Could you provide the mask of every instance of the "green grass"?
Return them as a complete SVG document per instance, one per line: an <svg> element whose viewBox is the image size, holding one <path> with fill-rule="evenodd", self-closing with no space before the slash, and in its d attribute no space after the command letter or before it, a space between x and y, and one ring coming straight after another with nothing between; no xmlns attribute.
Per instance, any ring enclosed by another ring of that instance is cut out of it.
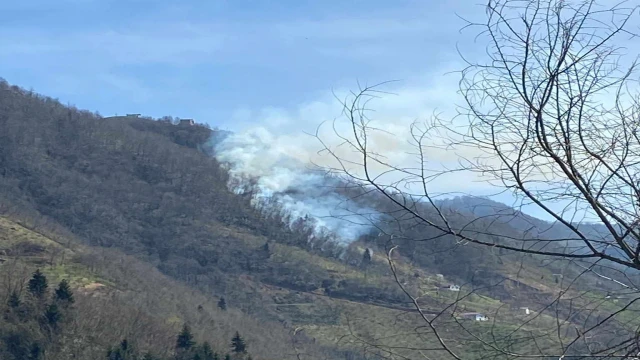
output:
<svg viewBox="0 0 640 360"><path fill-rule="evenodd" d="M53 240L35 231L29 229L5 217L0 217L0 248L14 255L5 256L7 260L16 260L32 268L40 268L47 277L51 286L66 278L72 287L83 287L90 284L97 283L107 286L114 286L111 282L93 275L87 267L74 262L73 258L78 249L72 250ZM29 245L36 245L38 250L36 253L22 254L18 253L17 246L29 247Z"/></svg>
<svg viewBox="0 0 640 360"><path fill-rule="evenodd" d="M17 244L27 242L39 245L48 248L54 248L63 249L61 245L47 237L25 227L16 222L10 220L4 217L0 217L0 249L7 249Z"/></svg>
<svg viewBox="0 0 640 360"><path fill-rule="evenodd" d="M50 281L56 283L64 279L68 280L72 287L83 287L87 285L97 283L106 286L113 287L116 285L107 280L91 274L88 268L75 263L70 263L68 264L59 264L43 269L43 271Z"/></svg>

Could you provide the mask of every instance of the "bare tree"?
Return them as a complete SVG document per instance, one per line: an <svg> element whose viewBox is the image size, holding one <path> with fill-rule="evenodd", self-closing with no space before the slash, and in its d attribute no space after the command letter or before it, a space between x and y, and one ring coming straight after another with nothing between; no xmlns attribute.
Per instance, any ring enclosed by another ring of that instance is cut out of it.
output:
<svg viewBox="0 0 640 360"><path fill-rule="evenodd" d="M350 131L343 131L334 123L335 134L343 141L335 148L318 135L326 153L336 162L325 169L360 188L358 195L384 199L385 222L374 223L390 239L389 264L397 281L398 275L392 255L399 241L422 243L447 238L453 247L484 246L511 254L521 254L549 262L560 261L576 275L559 281L561 288L538 312L551 315L555 320L548 332L525 331L528 321L504 335L490 337L467 326L461 326L470 339L478 343L486 357L530 358L562 357L615 358L639 356L638 317L631 315L640 292L634 280L640 267L640 137L640 96L636 63L638 5L629 2L541 0L497 0L486 4L486 22L469 22L465 29L477 29L477 39L486 40L486 56L480 63L463 58L468 66L461 71L460 92L464 101L456 118L446 121L437 117L413 124L410 130L415 159L411 165L392 163L375 144L376 134L382 131L370 115L369 102L384 94L378 86L362 87L342 102ZM467 222L441 200L432 183L454 175L480 179L514 196L516 207L533 206L554 220L545 227L516 211L496 211ZM585 275L626 296L623 304L607 306L575 284ZM463 357L437 329L441 314L429 316L422 311L417 295L405 290L440 347L452 358ZM445 168L429 162L431 153L444 150L459 153L458 166ZM518 221L521 234L505 233L503 226ZM542 338L554 338L553 346L539 345Z"/></svg>

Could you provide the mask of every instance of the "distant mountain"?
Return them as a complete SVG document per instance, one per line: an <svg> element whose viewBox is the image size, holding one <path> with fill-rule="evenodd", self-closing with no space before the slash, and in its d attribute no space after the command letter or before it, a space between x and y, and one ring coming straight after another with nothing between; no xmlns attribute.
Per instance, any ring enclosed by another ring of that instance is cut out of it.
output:
<svg viewBox="0 0 640 360"><path fill-rule="evenodd" d="M571 249L585 249L584 243L573 230L558 221L552 222L545 221L526 214L505 204L494 201L485 197L464 196L439 200L439 205L445 208L466 213L472 216L484 218L489 221L505 224L520 231L525 237L564 241L566 246ZM589 223L577 223L573 225L589 239L610 242L613 238L608 229L603 224ZM607 247L600 245L606 253L617 256L624 256L620 249L611 246Z"/></svg>

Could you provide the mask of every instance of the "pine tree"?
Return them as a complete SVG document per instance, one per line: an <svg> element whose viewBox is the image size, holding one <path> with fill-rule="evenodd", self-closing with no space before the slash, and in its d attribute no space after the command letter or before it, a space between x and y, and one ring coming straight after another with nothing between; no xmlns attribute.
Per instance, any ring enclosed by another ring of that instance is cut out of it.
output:
<svg viewBox="0 0 640 360"><path fill-rule="evenodd" d="M203 360L214 360L214 353L209 343L208 342L204 342L202 346L202 350Z"/></svg>
<svg viewBox="0 0 640 360"><path fill-rule="evenodd" d="M55 299L58 301L65 303L70 304L74 302L74 299L73 294L70 288L68 281L65 279L60 282L58 287L55 291Z"/></svg>
<svg viewBox="0 0 640 360"><path fill-rule="evenodd" d="M224 297L221 297L217 304L220 309L225 310L226 310L227 306L226 301Z"/></svg>
<svg viewBox="0 0 640 360"><path fill-rule="evenodd" d="M130 352L131 348L129 343L127 339L126 338L122 340L120 344L120 348L123 352L127 353Z"/></svg>
<svg viewBox="0 0 640 360"><path fill-rule="evenodd" d="M188 325L184 324L182 331L180 333L177 338L176 345L176 349L179 350L189 350L194 344L195 346L195 341L193 340L193 336Z"/></svg>
<svg viewBox="0 0 640 360"><path fill-rule="evenodd" d="M246 345L244 340L240 335L237 331L232 339L232 348L233 352L238 353L246 353Z"/></svg>
<svg viewBox="0 0 640 360"><path fill-rule="evenodd" d="M201 355L199 353L195 353L192 358L192 360L203 360Z"/></svg>
<svg viewBox="0 0 640 360"><path fill-rule="evenodd" d="M224 360L231 360L231 358L230 354L226 354L224 358Z"/></svg>
<svg viewBox="0 0 640 360"><path fill-rule="evenodd" d="M33 343L30 348L29 355L29 360L38 360L40 359L43 352L41 346L37 343Z"/></svg>
<svg viewBox="0 0 640 360"><path fill-rule="evenodd" d="M10 332L2 337L2 343L4 349L7 353L12 355L12 358L17 359L22 359L28 357L27 349L27 345L29 340L27 335L23 333L17 332Z"/></svg>
<svg viewBox="0 0 640 360"><path fill-rule="evenodd" d="M268 242L264 242L266 243L262 246L262 252L264 257L268 259L269 258L271 257L271 251L270 246Z"/></svg>
<svg viewBox="0 0 640 360"><path fill-rule="evenodd" d="M364 252L361 264L362 267L367 267L371 262L372 261L371 250L367 248Z"/></svg>
<svg viewBox="0 0 640 360"><path fill-rule="evenodd" d="M7 303L9 307L13 308L17 308L21 305L21 301L19 296L14 290L11 294Z"/></svg>
<svg viewBox="0 0 640 360"><path fill-rule="evenodd" d="M51 303L47 308L44 315L46 321L48 325L49 325L53 328L56 328L61 319L61 315L57 305L55 303Z"/></svg>
<svg viewBox="0 0 640 360"><path fill-rule="evenodd" d="M28 288L29 292L38 298L42 298L45 294L48 287L48 283L46 277L41 273L39 269L37 269L30 280L29 279Z"/></svg>
<svg viewBox="0 0 640 360"><path fill-rule="evenodd" d="M125 337L121 342L118 348L108 350L107 357L108 360L133 360L137 358L136 354L131 345ZM147 353L143 359L146 360L154 360L153 356Z"/></svg>

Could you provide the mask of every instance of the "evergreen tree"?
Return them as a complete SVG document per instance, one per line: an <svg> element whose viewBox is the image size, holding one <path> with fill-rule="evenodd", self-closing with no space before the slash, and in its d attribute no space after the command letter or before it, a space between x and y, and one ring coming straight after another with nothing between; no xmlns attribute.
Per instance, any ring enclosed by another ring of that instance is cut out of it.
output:
<svg viewBox="0 0 640 360"><path fill-rule="evenodd" d="M37 269L30 280L29 279L28 288L29 292L38 298L42 298L45 294L48 287L48 283L46 277L41 273L39 269Z"/></svg>
<svg viewBox="0 0 640 360"><path fill-rule="evenodd" d="M135 354L131 345L127 339L123 339L120 343L120 345L114 349L110 349L107 352L107 360L133 360L136 358ZM153 360L153 358L150 359Z"/></svg>
<svg viewBox="0 0 640 360"><path fill-rule="evenodd" d="M182 331L180 333L177 338L176 345L176 349L179 350L189 350L194 344L195 346L195 341L193 340L193 336L188 325L184 324Z"/></svg>
<svg viewBox="0 0 640 360"><path fill-rule="evenodd" d="M119 349L108 349L107 352L106 359L109 360L123 360L123 358L121 354L120 353Z"/></svg>
<svg viewBox="0 0 640 360"><path fill-rule="evenodd" d="M371 264L372 258L371 250L367 248L368 249L365 249L361 263L362 268L363 267L366 267Z"/></svg>
<svg viewBox="0 0 640 360"><path fill-rule="evenodd" d="M226 354L224 358L224 360L231 360L231 358L230 354Z"/></svg>
<svg viewBox="0 0 640 360"><path fill-rule="evenodd" d="M142 358L142 360L156 360L156 359L150 352L146 352Z"/></svg>
<svg viewBox="0 0 640 360"><path fill-rule="evenodd" d="M47 307L44 316L46 323L55 329L57 326L61 319L61 314L58 308L58 307L54 302Z"/></svg>
<svg viewBox="0 0 640 360"><path fill-rule="evenodd" d="M126 338L122 340L120 344L120 348L123 352L127 353L131 351L131 348L129 343L127 339Z"/></svg>
<svg viewBox="0 0 640 360"><path fill-rule="evenodd" d="M27 334L20 332L13 332L13 331L1 337L3 347L5 351L9 354L15 359L24 359L28 358L28 344L29 340Z"/></svg>
<svg viewBox="0 0 640 360"><path fill-rule="evenodd" d="M238 354L241 353L246 353L246 345L244 339L240 336L239 332L236 332L236 333L232 339L232 351Z"/></svg>
<svg viewBox="0 0 640 360"><path fill-rule="evenodd" d="M209 343L208 342L204 342L202 346L202 350L203 360L214 360L214 353Z"/></svg>
<svg viewBox="0 0 640 360"><path fill-rule="evenodd" d="M70 288L68 281L65 279L60 282L58 287L55 291L55 299L58 301L65 303L70 304L74 302L74 299L73 294Z"/></svg>
<svg viewBox="0 0 640 360"><path fill-rule="evenodd" d="M268 242L264 242L266 243L262 246L262 253L264 257L268 259L269 258L271 257L271 253L270 246Z"/></svg>
<svg viewBox="0 0 640 360"><path fill-rule="evenodd" d="M13 308L17 308L21 305L21 301L19 296L14 290L11 294L7 303L9 307Z"/></svg>
<svg viewBox="0 0 640 360"><path fill-rule="evenodd" d="M136 356L134 351L127 339L123 339L117 348L108 350L107 355L107 360L135 360ZM151 355L148 359L145 354L145 360L153 360L153 357Z"/></svg>
<svg viewBox="0 0 640 360"><path fill-rule="evenodd" d="M225 310L226 310L227 306L226 301L224 297L221 297L217 304L220 309Z"/></svg>
<svg viewBox="0 0 640 360"><path fill-rule="evenodd" d="M192 360L203 360L201 355L199 353L195 353L192 358Z"/></svg>
<svg viewBox="0 0 640 360"><path fill-rule="evenodd" d="M41 346L37 343L33 343L31 346L29 354L29 360L39 360L41 357L43 352Z"/></svg>

